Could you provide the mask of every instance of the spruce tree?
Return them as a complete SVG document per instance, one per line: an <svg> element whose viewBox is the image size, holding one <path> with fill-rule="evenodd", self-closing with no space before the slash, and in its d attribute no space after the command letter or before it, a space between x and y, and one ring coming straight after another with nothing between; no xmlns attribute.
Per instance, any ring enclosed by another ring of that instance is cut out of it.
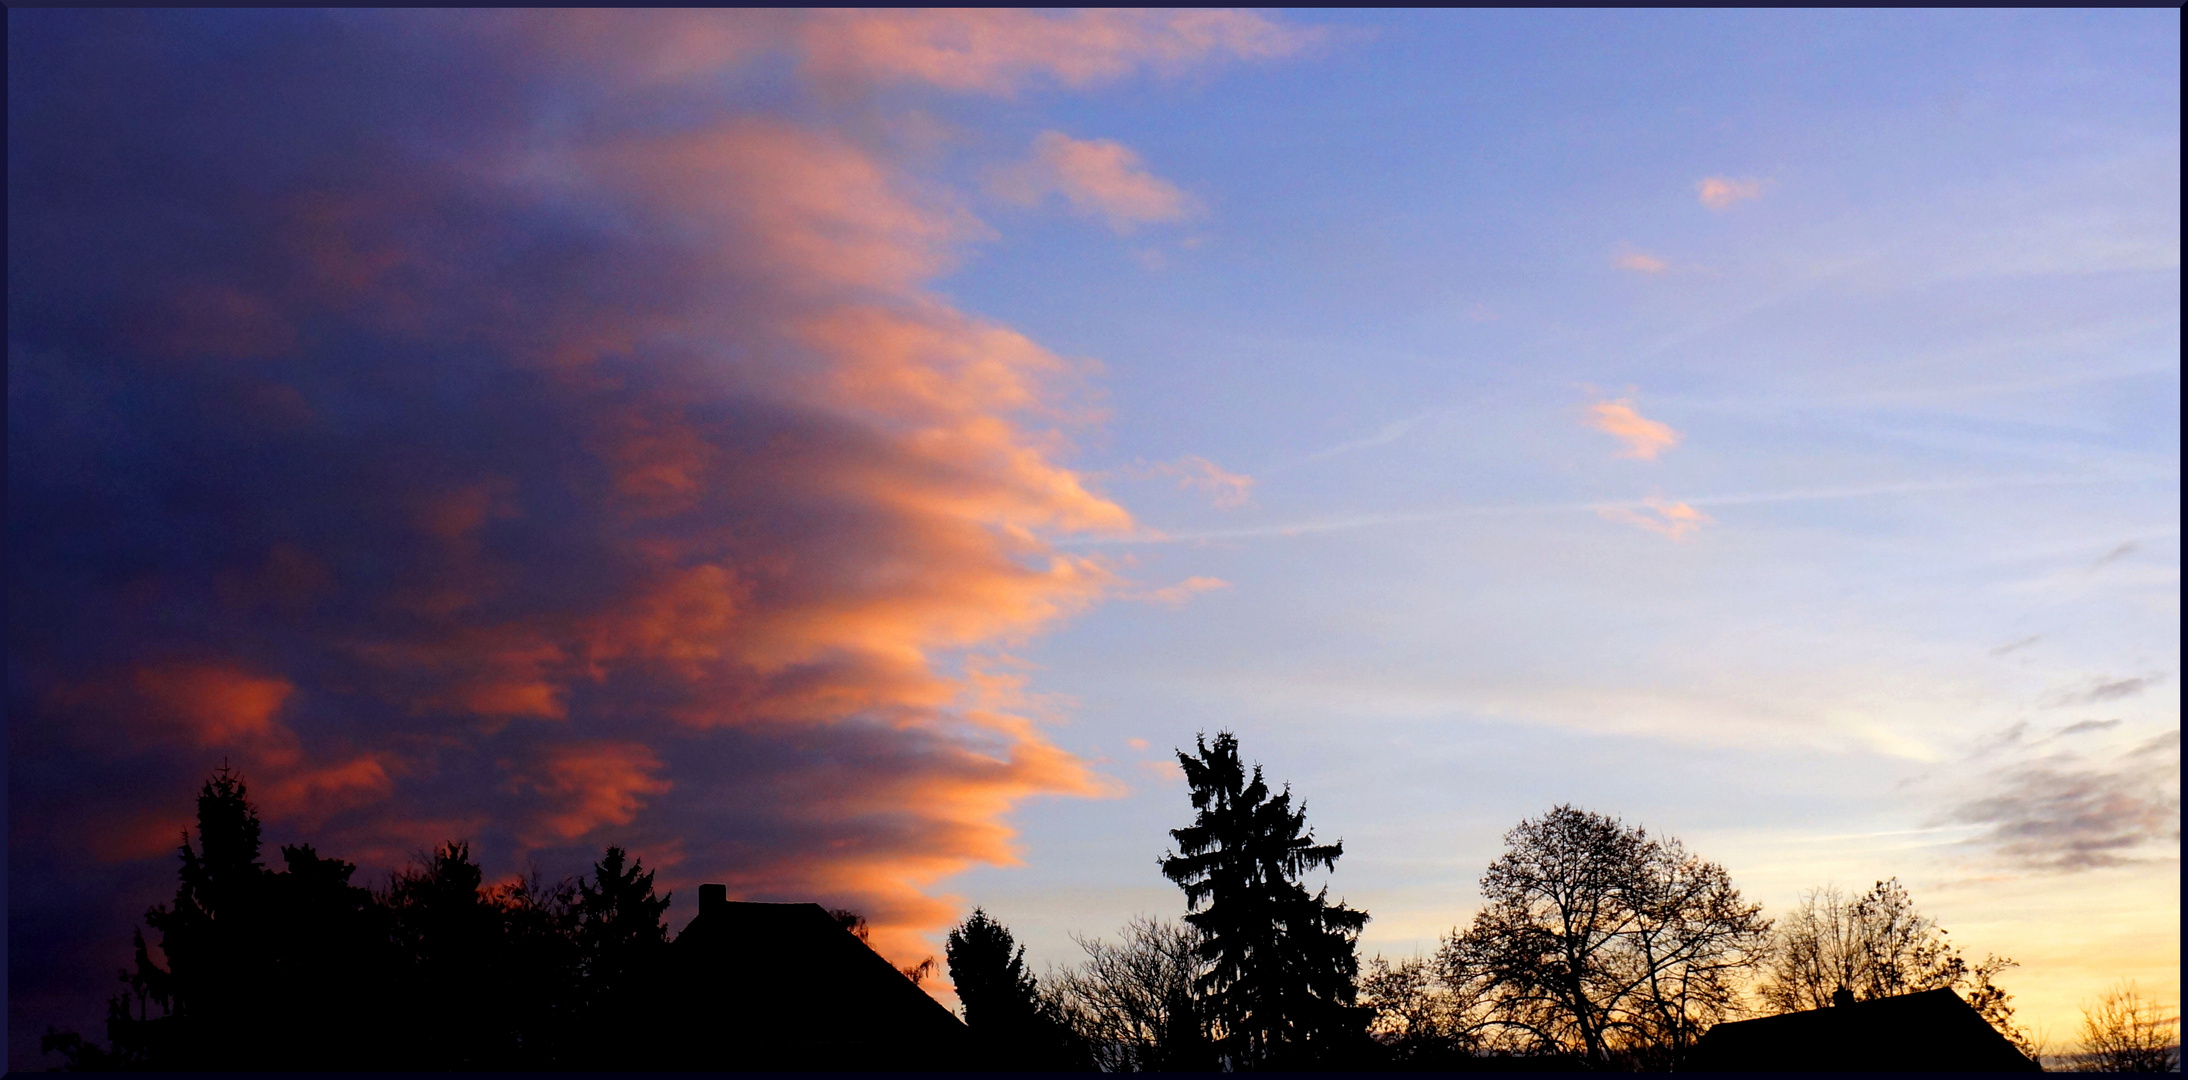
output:
<svg viewBox="0 0 2188 1080"><path fill-rule="evenodd" d="M1248 779L1234 735L1221 731L1212 745L1197 737L1195 754L1179 753L1196 813L1192 826L1171 831L1179 850L1161 861L1162 872L1185 891L1190 911L1184 919L1205 934L1199 954L1208 967L1198 980L1198 990L1215 1004L1223 1052L1234 1068L1330 1067L1348 1063L1363 1049L1366 1014L1356 1006L1357 935L1368 919L1367 913L1328 900L1327 887L1311 895L1298 879L1310 869L1332 869L1342 854L1342 843L1318 844L1305 823L1304 803L1295 809L1289 787L1272 795L1258 764Z"/></svg>
<svg viewBox="0 0 2188 1080"><path fill-rule="evenodd" d="M946 955L950 976L963 1008L966 1025L997 1067L1043 1070L1078 1068L1084 1065L1073 1051L1068 1030L1042 1000L1036 978L1025 968L1023 946L1019 946L1005 926L978 908L946 937Z"/></svg>

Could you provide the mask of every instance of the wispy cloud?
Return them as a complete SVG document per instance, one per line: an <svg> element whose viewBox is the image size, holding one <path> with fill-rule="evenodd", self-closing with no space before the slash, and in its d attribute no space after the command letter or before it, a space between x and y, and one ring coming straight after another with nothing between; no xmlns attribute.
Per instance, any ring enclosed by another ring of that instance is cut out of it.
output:
<svg viewBox="0 0 2188 1080"><path fill-rule="evenodd" d="M2060 730L2056 735L2065 736L2107 730L2120 726L2124 722L2118 719L2088 720L2078 722Z"/></svg>
<svg viewBox="0 0 2188 1080"><path fill-rule="evenodd" d="M1353 513L1294 521L1211 529L1145 529L1096 537L1059 537L1055 542L1062 547L1189 543L1315 534L1336 531L1435 523L1473 518L1566 513L1599 513L1606 509L1647 510L1647 500L1594 501L1461 506L1422 511ZM1682 501L1690 507L1751 505L1908 496L2021 487L2110 483L2112 476L2036 475L1947 479L1770 492L1752 492L1693 497Z"/></svg>
<svg viewBox="0 0 2188 1080"><path fill-rule="evenodd" d="M1993 657L2002 657L2034 645L2041 640L2040 635L2031 635L1989 650L1989 655Z"/></svg>
<svg viewBox="0 0 2188 1080"><path fill-rule="evenodd" d="M1325 38L1322 29L1286 25L1249 11L1088 9L1068 12L1015 9L901 9L817 11L798 29L806 64L815 71L836 79L914 81L958 91L1011 95L1040 78L1077 89L1113 82L1142 70L1171 75L1216 61L1283 58L1300 52Z"/></svg>
<svg viewBox="0 0 2188 1080"><path fill-rule="evenodd" d="M1216 508L1233 509L1246 505L1251 500L1251 490L1255 482L1251 476L1229 472L1208 459L1195 455L1188 455L1171 462L1135 466L1134 471L1144 475L1174 478L1181 489L1199 490L1208 494Z"/></svg>
<svg viewBox="0 0 2188 1080"><path fill-rule="evenodd" d="M2038 700L2046 707L2063 707L2119 700L2138 695L2160 680L2162 676L2108 677L2101 676L2089 678L2075 687L2054 691L2044 695Z"/></svg>
<svg viewBox="0 0 2188 1080"><path fill-rule="evenodd" d="M1139 594L1138 598L1152 603L1174 608L1182 606L1194 596L1202 592L1230 587L1230 583L1222 579L1205 576L1192 576L1178 583Z"/></svg>
<svg viewBox="0 0 2188 1080"><path fill-rule="evenodd" d="M1617 268L1633 272L1653 275L1665 273L1669 268L1669 264L1662 259L1637 251L1629 251L1614 256L1613 263Z"/></svg>
<svg viewBox="0 0 2188 1080"><path fill-rule="evenodd" d="M1696 183L1700 201L1704 206L1714 210L1723 210L1743 201L1761 198L1765 186L1761 181L1723 177L1708 177Z"/></svg>
<svg viewBox="0 0 2188 1080"><path fill-rule="evenodd" d="M1112 229L1123 234L1144 223L1182 220L1191 209L1189 200L1177 187L1145 170L1136 152L1113 140L1079 140L1054 130L1039 134L1027 159L991 174L988 187L997 196L1018 205L1034 206L1053 195L1061 196L1077 215L1104 218Z"/></svg>
<svg viewBox="0 0 2188 1080"><path fill-rule="evenodd" d="M1606 520L1628 524L1678 540L1698 530L1712 519L1686 503L1651 498L1645 501L1643 510L1637 510L1625 507L1602 507L1597 513Z"/></svg>
<svg viewBox="0 0 2188 1080"><path fill-rule="evenodd" d="M2130 540L2121 543L2092 563L2088 569L2093 571L2127 556L2138 550L2139 546L2135 541Z"/></svg>
<svg viewBox="0 0 2188 1080"><path fill-rule="evenodd" d="M1312 462L1326 459L1350 452L1394 443L1403 438L1422 422L1435 414L1431 412L1404 418L1385 424L1374 433L1363 438L1340 443L1309 454L1302 460Z"/></svg>
<svg viewBox="0 0 2188 1080"><path fill-rule="evenodd" d="M1667 425L1641 416L1634 408L1631 398L1596 403L1588 407L1588 424L1617 438L1626 444L1626 449L1617 456L1654 461L1660 453L1677 445L1683 436Z"/></svg>
<svg viewBox="0 0 2188 1080"><path fill-rule="evenodd" d="M2179 732L2160 735L2106 761L2063 755L2001 769L1988 776L1988 792L1954 806L1944 817L1954 824L1981 826L1983 831L1966 843L1981 846L2028 870L2071 872L2179 856Z"/></svg>

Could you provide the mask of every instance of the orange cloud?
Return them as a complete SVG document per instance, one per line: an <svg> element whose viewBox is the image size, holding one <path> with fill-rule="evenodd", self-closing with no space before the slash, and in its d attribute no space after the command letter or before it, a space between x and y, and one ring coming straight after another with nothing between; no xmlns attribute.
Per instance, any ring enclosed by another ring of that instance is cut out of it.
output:
<svg viewBox="0 0 2188 1080"><path fill-rule="evenodd" d="M664 766L655 752L645 744L596 740L554 746L512 781L513 787L542 795L547 806L535 817L538 843L567 843L587 836L604 826L630 824L645 805L645 797L669 791L673 783L658 776Z"/></svg>
<svg viewBox="0 0 2188 1080"><path fill-rule="evenodd" d="M228 664L195 664L184 663L138 667L132 674L134 687L140 697L137 707L146 710L136 721L147 726L172 727L199 747L233 746L275 734L277 713L295 690L294 684L282 678L262 676Z"/></svg>
<svg viewBox="0 0 2188 1080"><path fill-rule="evenodd" d="M1683 502L1671 502L1655 498L1645 499L1646 513L1620 507L1599 507L1598 514L1606 520L1633 525L1678 540L1714 520Z"/></svg>
<svg viewBox="0 0 2188 1080"><path fill-rule="evenodd" d="M1598 402L1588 408L1590 426L1614 436L1627 444L1617 456L1653 460L1662 452L1677 445L1682 439L1681 434L1663 423L1645 418L1636 412L1630 398L1610 402Z"/></svg>
<svg viewBox="0 0 2188 1080"><path fill-rule="evenodd" d="M740 896L859 907L892 957L917 961L957 909L936 884L974 864L1014 860L1010 811L1027 798L1116 791L1047 735L1037 694L975 662L1129 588L1111 563L1058 542L1138 526L1073 460L1073 436L1098 417L1086 374L1017 330L959 311L930 284L989 231L958 199L842 110L725 88L727 71L774 78L757 58L787 59L785 93L830 106L883 83L1002 95L1047 82L1072 87L1299 51L1315 36L1244 12L827 11L363 15L324 40L341 61L298 68L275 56L221 55L218 69L254 89L239 102L304 102L314 122L306 154L248 112L154 126L125 111L84 131L86 153L160 164L115 179L118 213L87 218L35 200L24 211L77 222L78 244L24 247L18 268L56 283L50 391L74 413L10 415L26 516L57 523L12 550L11 618L41 631L10 651L21 681L11 725L57 750L46 773L14 787L25 849L59 867L101 829L117 859L151 853L205 773L226 758L246 773L274 840L304 839L377 872L440 839L469 839L497 876L524 864L576 871L610 841L646 854L684 904L698 881L729 881ZM1117 225L1177 219L1191 205L1119 144L1052 136L1035 143L1047 196ZM1253 480L1192 457L1157 470L1227 506L1245 503ZM136 96L172 92L159 71L116 68L99 53L78 57ZM81 469L83 425L133 434ZM140 528L147 505L199 507ZM253 372L278 357L281 384Z"/></svg>
<svg viewBox="0 0 2188 1080"><path fill-rule="evenodd" d="M1176 584L1153 590L1143 595L1144 600L1173 608L1182 606L1193 596L1201 592L1230 587L1230 583L1218 578L1202 576L1192 576Z"/></svg>
<svg viewBox="0 0 2188 1080"><path fill-rule="evenodd" d="M1262 60L1294 55L1323 39L1319 29L1285 26L1253 12L1230 10L827 9L800 11L751 10L639 11L467 12L443 17L445 24L481 44L506 51L527 68L554 62L620 90L692 86L770 55L788 55L814 89L835 94L889 84L914 83L962 93L1009 96L1043 81L1078 90L1123 79L1144 70L1169 75L1228 60Z"/></svg>
<svg viewBox="0 0 2188 1080"><path fill-rule="evenodd" d="M951 90L1010 95L1040 76L1077 89L1119 80L1143 68L1171 74L1210 60L1276 58L1295 54L1321 38L1317 30L1287 27L1252 12L1223 10L1170 11L1097 9L1062 12L1015 9L900 9L815 12L800 30L800 43L808 69L833 79L916 81Z"/></svg>
<svg viewBox="0 0 2188 1080"><path fill-rule="evenodd" d="M1760 181L1719 177L1709 177L1697 183L1699 198L1703 205L1714 210L1723 210L1739 202L1762 197L1764 184Z"/></svg>
<svg viewBox="0 0 2188 1080"><path fill-rule="evenodd" d="M1669 264L1662 260L1641 252L1627 252L1614 257L1614 265L1621 269L1647 274L1660 274L1669 270Z"/></svg>
<svg viewBox="0 0 2188 1080"><path fill-rule="evenodd" d="M1033 207L1051 195L1061 195L1080 216L1106 218L1112 230L1123 233L1142 223L1180 220L1186 216L1190 205L1178 188L1146 171L1134 151L1112 140L1079 140L1051 130L1036 137L1030 159L992 175L989 189L1009 202Z"/></svg>
<svg viewBox="0 0 2188 1080"><path fill-rule="evenodd" d="M380 803L393 793L395 784L389 756L369 753L349 760L318 767L265 768L275 779L252 790L254 800L266 816L315 828L337 813ZM247 762L245 768L255 768L263 763Z"/></svg>

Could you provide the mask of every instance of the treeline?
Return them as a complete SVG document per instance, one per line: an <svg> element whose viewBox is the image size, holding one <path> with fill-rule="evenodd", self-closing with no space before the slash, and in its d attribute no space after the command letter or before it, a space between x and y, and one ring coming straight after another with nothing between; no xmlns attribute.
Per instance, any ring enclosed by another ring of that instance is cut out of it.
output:
<svg viewBox="0 0 2188 1080"><path fill-rule="evenodd" d="M1369 915L1302 884L1307 871L1334 869L1343 845L1317 843L1289 789L1272 791L1258 766L1249 773L1228 733L1179 754L1196 814L1160 867L1186 894L1181 921L1137 918L1112 942L1080 939L1085 961L1037 980L1024 972L1008 931L979 911L952 935L952 980L1011 1000L1008 1009L965 998L968 1025L993 1042L1049 1049L1028 1067L1077 1065L1111 1071L1310 1069L1480 1070L1489 1069L1676 1070L1708 1027L1726 1020L1827 1006L1842 987L1861 1001L1950 986L2031 1058L2037 1053L1994 978L2014 962L1994 956L1969 964L1894 879L1850 899L1829 888L1812 890L1792 916L1776 924L1742 896L1722 866L1612 817L1561 805L1514 828L1480 882L1484 905L1469 925L1447 934L1431 957L1361 959L1356 943ZM960 934L992 943L961 956L955 946Z"/></svg>
<svg viewBox="0 0 2188 1080"><path fill-rule="evenodd" d="M1851 898L1831 888L1812 889L1793 913L1774 922L1737 890L1722 866L1614 818L1562 805L1516 826L1480 881L1484 906L1426 957L1362 959L1357 945L1369 914L1304 884L1309 873L1335 869L1343 845L1317 841L1292 793L1244 766L1235 737L1223 732L1180 755L1194 813L1158 866L1184 893L1180 919L1137 918L1113 941L1081 939L1082 963L1036 975L1007 927L978 909L946 937L947 968L983 1064L1014 1069L1136 1071L1593 1069L1675 1071L1710 1025L1741 1017L1826 1007L1841 990L1867 1000L1950 986L2027 1055L2038 1056L1994 978L2014 962L1996 956L1970 964L1894 879ZM300 845L280 848L283 870L268 869L242 778L223 769L199 791L196 841L185 835L176 898L150 911L108 1015L105 1043L49 1030L44 1047L70 1069L240 1070L245 1069L622 1069L646 1067L631 1043L663 1009L671 895L655 893L654 875L614 846L583 877L550 885L535 877L489 886L464 843L445 844L375 890L352 883L355 867ZM2084 1061L2115 1070L2177 1060L2168 1020L2130 994L2091 1014ZM838 910L837 922L863 938L859 916ZM933 961L903 973L919 982Z"/></svg>
<svg viewBox="0 0 2188 1080"><path fill-rule="evenodd" d="M127 989L110 1000L104 1045L71 1032L48 1031L42 1046L71 1070L145 1069L158 1071L343 1070L617 1069L628 1064L626 1033L649 1007L667 941L668 895L655 895L654 874L613 846L583 878L549 885L536 877L489 887L465 843L447 843L376 890L354 884L355 865L319 855L310 845L281 846L282 870L269 869L262 860L261 828L242 779L224 769L205 783L198 796L196 838L184 836L176 898L151 910L135 941L133 963L121 973Z"/></svg>

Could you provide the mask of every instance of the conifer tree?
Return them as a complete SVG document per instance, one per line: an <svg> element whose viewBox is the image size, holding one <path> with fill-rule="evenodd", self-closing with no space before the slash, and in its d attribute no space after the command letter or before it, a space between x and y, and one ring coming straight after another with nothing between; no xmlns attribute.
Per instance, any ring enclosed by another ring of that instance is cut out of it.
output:
<svg viewBox="0 0 2188 1080"><path fill-rule="evenodd" d="M1082 1066L1069 1044L1068 1031L1041 998L1037 980L1025 967L1023 946L1018 945L1007 928L977 907L970 917L948 933L945 952L950 976L962 1005L966 1025L999 1067L1052 1070Z"/></svg>
<svg viewBox="0 0 2188 1080"><path fill-rule="evenodd" d="M1196 739L1196 754L1178 753L1196 813L1193 825L1171 832L1179 851L1161 860L1162 872L1185 891L1190 911L1184 920L1205 934L1199 952L1207 967L1196 986L1215 1006L1223 1052L1234 1068L1324 1067L1346 1063L1362 1049L1367 1015L1356 1006L1357 938L1368 913L1329 901L1327 887L1311 895L1298 879L1312 868L1332 869L1342 854L1342 843L1318 844L1305 823L1304 803L1294 809L1289 788L1272 795L1258 764L1248 779L1234 735L1221 731L1211 746L1204 737Z"/></svg>
<svg viewBox="0 0 2188 1080"><path fill-rule="evenodd" d="M579 1004L585 1031L604 1033L629 1031L653 1010L666 956L667 930L663 917L674 894L655 895L655 874L619 846L610 846L594 867L590 881L578 881L574 909L578 976L583 996ZM588 1067L611 1068L621 1063L616 1038L592 1038L581 1053Z"/></svg>

